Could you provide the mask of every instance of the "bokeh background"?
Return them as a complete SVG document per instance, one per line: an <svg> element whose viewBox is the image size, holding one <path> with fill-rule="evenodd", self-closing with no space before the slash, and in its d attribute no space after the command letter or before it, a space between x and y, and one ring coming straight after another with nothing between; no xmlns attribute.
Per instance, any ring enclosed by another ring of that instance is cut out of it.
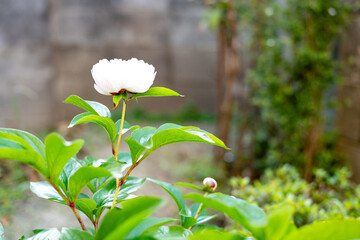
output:
<svg viewBox="0 0 360 240"><path fill-rule="evenodd" d="M138 58L154 65L157 72L154 86L168 87L186 96L183 98L167 98L139 99L139 103L130 103L126 119L131 123L157 125L169 121L181 124L199 125L203 128L215 133L231 147L232 151L225 152L194 144L181 144L160 153L137 174L169 181L200 181L204 177L210 175L222 180L220 185L229 191L229 179L233 176L246 176L252 179L259 179L268 169L272 170L290 162L308 182L318 177L312 174L313 167L323 167L331 177L339 166L345 166L353 173L345 176L360 183L360 10L358 1L322 0L307 1L241 0L218 1L158 0L0 0L0 127L18 128L35 133L42 138L51 131L61 132L69 140L78 137L85 138L88 145L81 154L92 154L98 158L111 153L101 140L106 135L89 125L67 130L66 125L79 110L62 102L72 93L86 99L99 101L111 108L111 98L98 94L94 89L90 69L102 58ZM18 224L25 218L29 219L47 206L46 200L40 204L31 198L25 201L23 191L28 187L17 183L37 179L35 174L25 167L2 161L0 175L2 204L0 213L4 224L15 237L24 225L28 229L43 225L52 214L42 215L22 226ZM53 222L61 226L68 222L68 217L58 218L63 209L53 210L51 203L48 212L55 211ZM13 214L12 199L20 199L21 211L28 215ZM236 191L245 182L231 184ZM301 172L306 168L310 173Z"/></svg>

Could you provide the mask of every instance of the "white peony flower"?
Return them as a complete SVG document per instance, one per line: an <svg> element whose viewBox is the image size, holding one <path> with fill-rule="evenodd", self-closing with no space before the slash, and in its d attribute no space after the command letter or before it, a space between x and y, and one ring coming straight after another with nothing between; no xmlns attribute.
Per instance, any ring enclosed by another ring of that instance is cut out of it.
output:
<svg viewBox="0 0 360 240"><path fill-rule="evenodd" d="M147 63L142 60L140 60L133 58L129 60L116 59L110 60L105 59L101 60L96 64L93 67L91 71L93 77L95 81L94 87L100 94L107 95L116 95L120 94L126 90L127 91L135 93L142 93L147 91L153 83L156 74L154 66Z"/></svg>

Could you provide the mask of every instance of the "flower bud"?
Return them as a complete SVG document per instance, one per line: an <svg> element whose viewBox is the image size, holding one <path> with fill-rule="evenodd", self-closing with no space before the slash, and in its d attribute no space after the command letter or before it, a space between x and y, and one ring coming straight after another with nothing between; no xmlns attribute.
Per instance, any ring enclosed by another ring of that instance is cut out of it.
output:
<svg viewBox="0 0 360 240"><path fill-rule="evenodd" d="M215 179L208 177L206 177L203 181L204 190L207 191L214 191L216 189L217 185L217 183Z"/></svg>

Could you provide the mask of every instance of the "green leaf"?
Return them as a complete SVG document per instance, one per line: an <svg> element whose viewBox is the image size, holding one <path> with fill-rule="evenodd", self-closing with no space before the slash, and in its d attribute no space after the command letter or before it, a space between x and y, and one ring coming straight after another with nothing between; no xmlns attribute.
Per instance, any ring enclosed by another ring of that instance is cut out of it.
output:
<svg viewBox="0 0 360 240"><path fill-rule="evenodd" d="M64 192L67 192L68 188L68 181L71 175L72 175L82 166L78 161L77 159L73 157L67 162L62 171L59 178L60 179L59 183L63 182L62 183L64 184L59 184L62 188Z"/></svg>
<svg viewBox="0 0 360 240"><path fill-rule="evenodd" d="M122 204L123 208L121 210L116 208L109 211L105 216L99 228L95 239L108 240L113 240L124 239L127 234L129 233L141 222L157 208L159 207L163 200L153 197L138 197L123 202Z"/></svg>
<svg viewBox="0 0 360 240"><path fill-rule="evenodd" d="M24 163L32 167L37 171L43 175L46 176L47 172L45 165L44 159L42 159L38 153L34 151L30 150L22 150L10 148L1 148L0 151L0 158L3 159L11 159L19 161Z"/></svg>
<svg viewBox="0 0 360 240"><path fill-rule="evenodd" d="M83 212L90 220L93 220L94 215L93 214L94 211L97 207L97 205L95 201L91 199L84 198L80 199L80 198L76 200L76 208Z"/></svg>
<svg viewBox="0 0 360 240"><path fill-rule="evenodd" d="M309 225L302 227L297 230L293 232L284 239L286 240L317 240L321 239L332 240L351 240L360 239L360 221L355 219L348 219L344 220L339 220L319 221Z"/></svg>
<svg viewBox="0 0 360 240"><path fill-rule="evenodd" d="M132 134L132 135L125 139L130 148L133 164L137 161L142 153L146 148L144 146L147 141L155 134L156 130L156 128L152 127L145 127L135 130Z"/></svg>
<svg viewBox="0 0 360 240"><path fill-rule="evenodd" d="M92 179L97 178L111 176L111 174L107 169L99 167L91 167L86 166L79 168L69 179L68 187L71 201L75 201L82 190Z"/></svg>
<svg viewBox="0 0 360 240"><path fill-rule="evenodd" d="M199 231L194 234L195 235L190 236L189 240L220 240L218 239L225 240L250 240L254 238L248 238L239 234L235 233L225 232L220 230L210 229L204 229L206 230Z"/></svg>
<svg viewBox="0 0 360 240"><path fill-rule="evenodd" d="M93 198L97 204L98 207L109 206L110 206L114 198L115 194L116 185L116 181L117 180L113 179L104 187L99 190L94 194ZM128 177L122 186L119 191L118 198L117 198L119 203L121 201L128 197L130 193L134 192L140 188L146 180L146 178L141 179L141 178L132 177Z"/></svg>
<svg viewBox="0 0 360 240"><path fill-rule="evenodd" d="M162 87L152 87L147 91L143 93L133 93L130 99L134 98L143 97L154 97L171 96L179 96L183 97L180 94L170 89Z"/></svg>
<svg viewBox="0 0 360 240"><path fill-rule="evenodd" d="M53 134L48 135L45 141L45 149L47 168L48 172L47 176L56 184L57 184L60 175L64 167L69 160L80 150L84 143L84 140L77 140L72 142L68 142L64 140L61 136L55 133L51 133Z"/></svg>
<svg viewBox="0 0 360 240"><path fill-rule="evenodd" d="M184 198L190 199L196 202L203 203L204 206L212 208L225 214L253 233L257 238L262 238L264 233L263 230L267 223L267 219L265 214L262 209L258 207L243 200L230 196L220 193L215 193L205 196L195 193L191 193L184 196Z"/></svg>
<svg viewBox="0 0 360 240"><path fill-rule="evenodd" d="M63 228L61 232L61 240L91 240L95 237L88 232L83 231L76 229L67 228Z"/></svg>
<svg viewBox="0 0 360 240"><path fill-rule="evenodd" d="M181 217L181 225L186 228L190 227L196 224L196 219L192 217L191 218L191 214L190 209L188 209L182 196L178 189L177 189L172 185L168 183L149 178L148 179L148 180L160 186L161 187L173 198L177 205L179 210L179 213Z"/></svg>
<svg viewBox="0 0 360 240"><path fill-rule="evenodd" d="M51 185L51 184L46 181L41 181L43 182L31 182L30 185L30 190L38 196L38 197L43 198L48 200L66 205L65 201L63 199L59 194Z"/></svg>
<svg viewBox="0 0 360 240"><path fill-rule="evenodd" d="M29 165L46 177L46 168L44 158L45 155L44 150L44 145L38 138L31 134L23 131L12 129L0 128L0 147L1 149L0 154L0 158L5 159L13 159L24 163Z"/></svg>
<svg viewBox="0 0 360 240"><path fill-rule="evenodd" d="M20 150L26 150L27 148L23 145L20 143L9 139L1 138L0 139L0 148L10 148Z"/></svg>
<svg viewBox="0 0 360 240"><path fill-rule="evenodd" d="M177 219L171 218L146 218L140 223L127 235L127 239L135 238L140 236L142 235L146 235L146 231L151 231L157 229L157 228L166 224L178 221Z"/></svg>
<svg viewBox="0 0 360 240"><path fill-rule="evenodd" d="M81 108L96 115L104 117L111 118L111 114L109 109L104 105L100 103L94 101L90 101L84 100L78 96L74 95L70 95L64 102L65 103L72 104Z"/></svg>
<svg viewBox="0 0 360 240"><path fill-rule="evenodd" d="M160 239L179 240L188 239L189 236L191 236L191 231L183 227L179 226L162 226L155 232L157 233L152 234L155 238Z"/></svg>
<svg viewBox="0 0 360 240"><path fill-rule="evenodd" d="M193 184L189 183L186 183L181 182L173 184L176 186L181 186L190 188L195 189L201 191L203 191L203 189Z"/></svg>
<svg viewBox="0 0 360 240"><path fill-rule="evenodd" d="M114 109L117 107L122 98L122 95L120 94L118 95L113 95L113 99Z"/></svg>
<svg viewBox="0 0 360 240"><path fill-rule="evenodd" d="M45 151L44 149L45 147L41 140L39 139L35 136L27 132L15 129L0 128L0 133L8 133L16 136L22 139L35 151L44 159L45 159Z"/></svg>
<svg viewBox="0 0 360 240"><path fill-rule="evenodd" d="M277 240L281 240L288 236L290 232L296 229L296 228L293 222L292 223L292 218L295 210L293 206L289 205L286 204L271 210L268 215L268 223L265 229L265 233L266 239Z"/></svg>
<svg viewBox="0 0 360 240"><path fill-rule="evenodd" d="M34 230L35 235L29 238L26 239L29 240L60 240L61 233L55 228L52 228L48 229Z"/></svg>
<svg viewBox="0 0 360 240"><path fill-rule="evenodd" d="M94 114L88 113L82 113L74 117L69 126L70 127L72 127L81 123L85 123L90 122L95 123L103 127L107 132L109 136L112 143L113 143L115 139L117 134L116 129L116 127L112 119L111 119L107 117L99 116Z"/></svg>
<svg viewBox="0 0 360 240"><path fill-rule="evenodd" d="M131 126L127 121L124 121L122 132L122 136L123 135L129 131L133 131L140 128L140 126L136 125L135 126ZM121 121L121 119L120 118L117 122L116 120L115 127L116 125L116 130L117 136L116 134L115 141L118 138L120 129Z"/></svg>
<svg viewBox="0 0 360 240"><path fill-rule="evenodd" d="M137 162L144 151L145 151L144 156L145 157L158 148L168 144L180 142L198 142L207 143L218 146L228 149L222 141L211 134L205 131L195 127L184 127L179 125L167 123L161 126L157 129L150 127L146 127L136 130L125 140L129 146L131 153L133 162Z"/></svg>

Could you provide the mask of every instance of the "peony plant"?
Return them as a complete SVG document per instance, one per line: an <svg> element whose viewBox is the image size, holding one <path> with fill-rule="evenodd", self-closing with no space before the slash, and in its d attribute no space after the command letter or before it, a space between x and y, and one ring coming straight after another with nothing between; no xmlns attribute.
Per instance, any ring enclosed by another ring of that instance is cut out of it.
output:
<svg viewBox="0 0 360 240"><path fill-rule="evenodd" d="M88 157L79 160L76 155L84 144L83 140L67 141L57 133L50 133L43 142L34 135L24 131L14 129L0 128L0 158L17 160L31 166L43 177L43 181L30 183L30 190L39 197L68 206L79 223L79 229L64 227L60 230L56 228L34 230L33 236L23 236L19 239L56 240L117 240L126 239L130 240L175 239L209 240L244 239L272 240L323 239L360 239L360 221L351 219L314 224L297 230L291 219L294 210L292 206L285 205L275 209L267 215L258 207L238 198L217 192L217 183L212 177L205 178L201 187L188 183L178 183L174 185L150 178L138 178L131 176L132 171L154 151L161 147L172 143L189 141L206 143L228 149L221 140L209 133L196 127L166 123L158 128L133 125L125 121L126 104L132 100L142 97L182 96L176 92L167 88L152 86L156 73L153 66L133 58L129 60L114 59L109 61L105 59L94 65L91 72L95 81L94 88L101 94L112 96L115 109L122 101L122 118L115 123L111 118L111 112L106 106L100 103L83 99L74 95L67 98L64 102L81 108L85 111L73 118L69 125L71 127L83 123L94 123L100 125L107 133L112 155L103 159ZM155 218L150 215L164 203L161 198L150 196L135 196L134 194L146 181L152 182L165 190L171 196L178 208L178 217ZM226 231L208 222L217 216L207 213L208 207L226 215L236 223L236 228ZM131 152L119 152L119 147L123 134L130 134L125 140ZM196 191L183 196L176 186L189 188ZM86 226L83 217L88 218L92 225ZM4 239L3 230L0 224L0 240ZM194 203L190 206L186 205L185 198Z"/></svg>

